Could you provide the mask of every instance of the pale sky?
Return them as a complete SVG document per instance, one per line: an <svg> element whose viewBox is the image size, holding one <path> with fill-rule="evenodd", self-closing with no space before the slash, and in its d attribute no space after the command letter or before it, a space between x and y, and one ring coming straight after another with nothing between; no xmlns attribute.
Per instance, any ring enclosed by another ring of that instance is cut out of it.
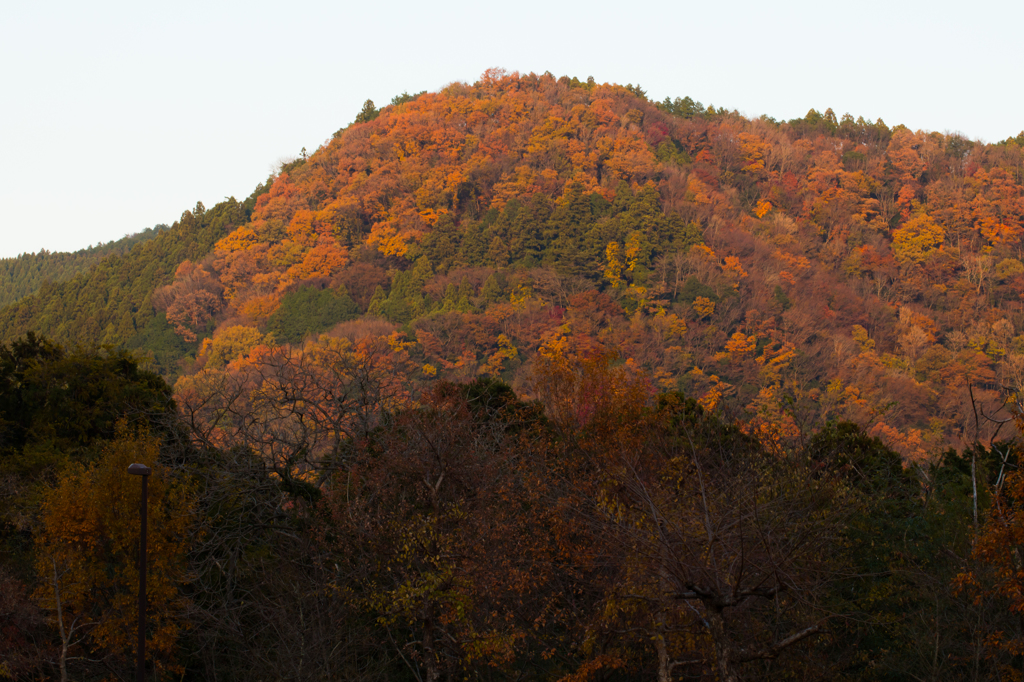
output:
<svg viewBox="0 0 1024 682"><path fill-rule="evenodd" d="M529 0L506 4L439 0L432 2L227 2L182 0L168 3L3 0L0 19L0 258L38 250L71 251L175 220L199 200L209 207L226 197L246 198L280 161L317 148L354 117L368 97L380 107L404 91L436 90L453 81L474 82L486 68L594 78L599 82L639 83L652 99L686 96L755 117L796 118L816 107L925 130L957 132L992 143L1024 130L1024 91L1019 84L1021 4L990 1L917 3L871 0L849 3L790 1L583 3Z"/></svg>

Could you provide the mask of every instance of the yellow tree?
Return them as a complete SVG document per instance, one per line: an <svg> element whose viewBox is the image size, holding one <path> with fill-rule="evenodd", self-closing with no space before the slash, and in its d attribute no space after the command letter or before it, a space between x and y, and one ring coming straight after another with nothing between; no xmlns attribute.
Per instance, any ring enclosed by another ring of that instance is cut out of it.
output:
<svg viewBox="0 0 1024 682"><path fill-rule="evenodd" d="M702 296L697 296L692 303L692 307L699 319L709 317L714 313L715 307L715 303L711 300Z"/></svg>
<svg viewBox="0 0 1024 682"><path fill-rule="evenodd" d="M624 284L622 277L623 265L621 255L621 248L618 242L613 241L608 243L605 251L607 263L604 273L605 278L609 281L612 287L618 288Z"/></svg>
<svg viewBox="0 0 1024 682"><path fill-rule="evenodd" d="M179 592L186 576L187 536L194 518L188 486L173 484L166 470L156 464L159 447L157 439L145 432L133 433L121 422L115 440L105 444L98 462L93 466L74 465L67 470L56 487L46 493L41 509L41 530L36 539L36 570L40 584L34 595L40 605L52 612L61 641L57 662L62 682L68 680L67 663L77 660L131 660L137 640L137 606L140 485L138 478L127 475L127 466L136 461L154 468L149 483L147 559L147 654L158 668L172 669L185 601Z"/></svg>
<svg viewBox="0 0 1024 682"><path fill-rule="evenodd" d="M904 265L920 263L926 259L929 253L941 246L945 237L945 231L927 213L921 212L909 218L900 228L893 231L893 239L892 250L897 261Z"/></svg>
<svg viewBox="0 0 1024 682"><path fill-rule="evenodd" d="M273 345L272 341L259 332L257 328L240 325L235 325L217 331L212 339L205 339L201 347L201 355L205 355L207 359L207 366L214 368L220 368L241 357L245 356L258 346L264 344Z"/></svg>

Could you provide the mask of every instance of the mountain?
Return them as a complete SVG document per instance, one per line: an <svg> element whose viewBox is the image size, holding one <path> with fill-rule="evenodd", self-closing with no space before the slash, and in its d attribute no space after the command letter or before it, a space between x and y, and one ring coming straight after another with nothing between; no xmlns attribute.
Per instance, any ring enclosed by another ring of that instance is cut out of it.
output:
<svg viewBox="0 0 1024 682"><path fill-rule="evenodd" d="M782 443L835 418L853 419L912 461L992 433L993 427L973 418L976 406L991 414L1024 387L1022 173L1021 138L987 146L964 138L813 111L797 120L750 119L685 98L652 103L640 88L494 70L473 84L453 83L439 92L400 96L379 110L370 101L356 119L317 151L286 166L247 200L188 212L170 230L0 311L0 339L9 340L33 329L64 343L106 343L149 352L166 376L235 372L278 344L316 346L320 332L342 338L390 334L416 361L415 384L492 374L528 393L529 368L536 354L556 347L582 353L607 350L650 374L660 390L681 390L708 407L723 407L760 436Z"/></svg>
<svg viewBox="0 0 1024 682"><path fill-rule="evenodd" d="M1020 394L1024 376L1021 137L992 145L814 110L794 121L753 120L685 98L651 103L639 87L491 71L476 82L372 104L318 150L285 165L247 199L188 210L174 226L0 309L0 678L126 679L134 668L140 481L124 472L132 462L152 467L147 485L147 654L155 674L182 680L331 679L738 680L998 679L1020 665L1024 584L1019 567L1024 481L1019 468Z"/></svg>

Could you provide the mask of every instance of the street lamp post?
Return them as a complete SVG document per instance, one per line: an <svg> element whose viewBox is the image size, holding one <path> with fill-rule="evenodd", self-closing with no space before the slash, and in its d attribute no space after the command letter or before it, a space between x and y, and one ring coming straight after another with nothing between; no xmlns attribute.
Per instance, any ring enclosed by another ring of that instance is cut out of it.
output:
<svg viewBox="0 0 1024 682"><path fill-rule="evenodd" d="M147 482L152 469L142 464L134 463L128 467L128 474L141 476L140 529L139 560L138 624L137 675L137 682L145 682L145 636L146 614L146 543L147 521Z"/></svg>

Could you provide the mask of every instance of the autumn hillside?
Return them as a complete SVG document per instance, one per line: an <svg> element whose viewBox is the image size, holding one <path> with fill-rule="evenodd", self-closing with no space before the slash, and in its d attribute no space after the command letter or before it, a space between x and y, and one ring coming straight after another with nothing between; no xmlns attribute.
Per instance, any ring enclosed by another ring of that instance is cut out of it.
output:
<svg viewBox="0 0 1024 682"><path fill-rule="evenodd" d="M178 223L105 256L25 258L12 265L30 293L0 311L0 680L129 680L136 666L140 481L125 471L135 461L152 467L147 501L147 678L191 682L274 680L588 682L789 680L828 681L1024 679L1023 473L1019 472L1024 382L1023 136L992 145L814 110L794 121L752 120L684 98L651 103L640 87L490 71L476 82L372 104L314 153L285 164L249 197L185 211Z"/></svg>
<svg viewBox="0 0 1024 682"><path fill-rule="evenodd" d="M245 202L188 212L173 229L147 242L148 262L137 249L64 286L52 286L0 312L0 338L11 339L35 329L64 342L110 343L150 353L164 375L179 376L179 391L194 391L206 381L246 371L277 346L314 347L332 338L386 337L411 358L411 386L493 374L523 391L538 349L580 354L605 349L649 375L660 390L680 390L709 407L722 407L749 430L780 444L798 439L834 419L852 419L912 461L987 435L969 400L992 412L1024 387L1024 265L1021 253L1024 157L1017 139L994 145L815 111L794 121L752 120L686 99L652 103L640 88L490 70L474 84L454 83L439 92L400 96L379 111L369 103L353 123L308 157L290 164Z"/></svg>

